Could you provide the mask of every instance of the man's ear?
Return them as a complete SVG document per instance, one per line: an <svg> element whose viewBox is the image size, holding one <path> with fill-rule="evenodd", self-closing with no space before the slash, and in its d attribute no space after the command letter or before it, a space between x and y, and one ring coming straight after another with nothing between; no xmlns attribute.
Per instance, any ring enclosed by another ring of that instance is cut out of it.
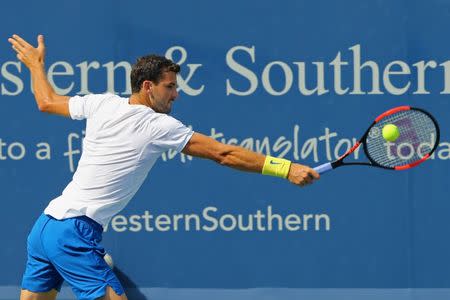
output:
<svg viewBox="0 0 450 300"><path fill-rule="evenodd" d="M149 81L147 80L143 82L142 86L147 93L149 91L152 92L153 86L154 85L152 81Z"/></svg>

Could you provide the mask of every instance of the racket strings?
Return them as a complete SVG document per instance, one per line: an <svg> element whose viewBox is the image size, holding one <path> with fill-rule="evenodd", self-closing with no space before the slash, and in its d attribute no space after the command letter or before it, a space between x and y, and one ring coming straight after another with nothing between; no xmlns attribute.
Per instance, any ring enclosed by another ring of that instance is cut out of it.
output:
<svg viewBox="0 0 450 300"><path fill-rule="evenodd" d="M421 159L432 151L437 140L438 136L438 130L433 120L426 114L418 110L407 110L398 112L392 115L387 116L374 125L370 130L366 138L367 154L372 160L381 165L387 167L394 167L407 165L415 162ZM399 137L393 142L389 142L384 139L382 135L382 128L388 124L392 124L396 125L400 133Z"/></svg>

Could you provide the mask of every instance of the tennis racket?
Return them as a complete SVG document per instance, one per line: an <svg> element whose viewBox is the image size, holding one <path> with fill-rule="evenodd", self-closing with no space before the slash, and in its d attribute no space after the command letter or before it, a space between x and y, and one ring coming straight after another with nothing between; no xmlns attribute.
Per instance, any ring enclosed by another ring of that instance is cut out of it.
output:
<svg viewBox="0 0 450 300"><path fill-rule="evenodd" d="M405 170L417 166L429 158L438 146L440 137L440 130L437 122L431 114L422 109L406 106L400 106L389 110L379 115L356 144L337 160L320 165L314 168L318 173L322 174L338 167L349 165L363 165L377 167L392 170ZM398 128L399 136L395 141L390 142L385 140L382 133L384 126L389 124L393 124ZM361 145L368 160L367 162L344 162L344 159L356 150Z"/></svg>

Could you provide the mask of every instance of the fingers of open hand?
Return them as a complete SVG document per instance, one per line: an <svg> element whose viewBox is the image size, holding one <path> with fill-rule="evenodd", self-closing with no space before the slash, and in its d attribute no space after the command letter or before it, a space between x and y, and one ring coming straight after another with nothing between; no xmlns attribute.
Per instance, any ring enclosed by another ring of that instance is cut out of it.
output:
<svg viewBox="0 0 450 300"><path fill-rule="evenodd" d="M21 61L23 61L24 57L24 56L21 50L20 50L15 46L13 45L12 47L15 52L17 53L16 57Z"/></svg>
<svg viewBox="0 0 450 300"><path fill-rule="evenodd" d="M15 34L12 37L14 40L24 48L26 49L29 48L34 48L31 45L19 36Z"/></svg>
<svg viewBox="0 0 450 300"><path fill-rule="evenodd" d="M18 48L13 45L12 46L13 50L17 53L18 53L18 54L22 52L18 49Z"/></svg>
<svg viewBox="0 0 450 300"><path fill-rule="evenodd" d="M24 49L15 39L11 38L8 39L8 40L11 44L13 49L18 53L20 53L24 51Z"/></svg>
<svg viewBox="0 0 450 300"><path fill-rule="evenodd" d="M17 57L21 60L22 60L26 57L32 52L34 48L18 36L17 35L13 35L13 37L8 39L12 46L13 50L17 53Z"/></svg>

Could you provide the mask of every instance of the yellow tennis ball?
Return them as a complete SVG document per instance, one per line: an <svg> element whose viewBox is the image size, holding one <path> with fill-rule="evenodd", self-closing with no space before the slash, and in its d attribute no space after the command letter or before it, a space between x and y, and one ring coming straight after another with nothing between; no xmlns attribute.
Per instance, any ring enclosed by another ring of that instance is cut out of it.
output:
<svg viewBox="0 0 450 300"><path fill-rule="evenodd" d="M398 138L400 134L399 130L397 126L393 124L388 124L384 126L382 130L382 135L385 140L390 142L394 142Z"/></svg>

